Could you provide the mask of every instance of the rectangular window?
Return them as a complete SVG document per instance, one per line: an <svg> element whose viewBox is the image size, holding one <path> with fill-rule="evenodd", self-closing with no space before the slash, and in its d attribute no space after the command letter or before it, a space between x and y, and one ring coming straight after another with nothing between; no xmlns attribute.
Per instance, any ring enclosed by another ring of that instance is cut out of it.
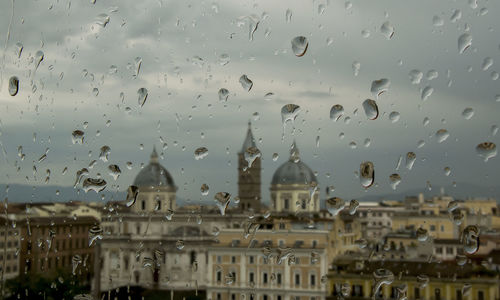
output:
<svg viewBox="0 0 500 300"><path fill-rule="evenodd" d="M439 288L436 288L434 292L435 296L435 300L441 300L441 292Z"/></svg>
<svg viewBox="0 0 500 300"><path fill-rule="evenodd" d="M300 285L300 274L295 274L295 285Z"/></svg>
<svg viewBox="0 0 500 300"><path fill-rule="evenodd" d="M456 289L456 295L455 300L462 300L462 293L460 289Z"/></svg>
<svg viewBox="0 0 500 300"><path fill-rule="evenodd" d="M436 226L434 225L430 225L430 231L436 231Z"/></svg>
<svg viewBox="0 0 500 300"><path fill-rule="evenodd" d="M231 263L234 263L232 264L236 263L236 258L237 257L233 256L231 258Z"/></svg>
<svg viewBox="0 0 500 300"><path fill-rule="evenodd" d="M236 295L235 294L231 294L231 300L235 300L236 299Z"/></svg>
<svg viewBox="0 0 500 300"><path fill-rule="evenodd" d="M453 247L446 247L446 253L449 254L453 254Z"/></svg>
<svg viewBox="0 0 500 300"><path fill-rule="evenodd" d="M222 294L218 293L216 295L217 300L221 300L221 295Z"/></svg>
<svg viewBox="0 0 500 300"><path fill-rule="evenodd" d="M255 273L251 272L249 274L249 282L254 282L254 274Z"/></svg>
<svg viewBox="0 0 500 300"><path fill-rule="evenodd" d="M289 199L284 199L284 209L287 210L289 209Z"/></svg>
<svg viewBox="0 0 500 300"><path fill-rule="evenodd" d="M436 250L437 255L438 254L442 254L443 252L443 248L441 247L437 247Z"/></svg>
<svg viewBox="0 0 500 300"><path fill-rule="evenodd" d="M441 228L441 232L444 232L444 225L441 225L440 228Z"/></svg>
<svg viewBox="0 0 500 300"><path fill-rule="evenodd" d="M221 282L222 280L222 274L219 270L216 275L217 281L217 282Z"/></svg>
<svg viewBox="0 0 500 300"><path fill-rule="evenodd" d="M311 274L310 277L310 284L311 286L315 286L316 284L316 278L314 274Z"/></svg>
<svg viewBox="0 0 500 300"><path fill-rule="evenodd" d="M481 290L478 291L478 295L477 299L480 300L484 300L484 292Z"/></svg>
<svg viewBox="0 0 500 300"><path fill-rule="evenodd" d="M217 263L221 263L222 259L221 256L217 256L216 259Z"/></svg>
<svg viewBox="0 0 500 300"><path fill-rule="evenodd" d="M266 284L268 283L268 274L267 273L263 273L263 283Z"/></svg>
<svg viewBox="0 0 500 300"><path fill-rule="evenodd" d="M281 273L278 273L277 276L277 284L280 285L282 284L282 277Z"/></svg>
<svg viewBox="0 0 500 300"><path fill-rule="evenodd" d="M249 264L254 264L254 256L249 256Z"/></svg>
<svg viewBox="0 0 500 300"><path fill-rule="evenodd" d="M414 290L414 295L415 299L420 299L420 289L419 287L415 287Z"/></svg>

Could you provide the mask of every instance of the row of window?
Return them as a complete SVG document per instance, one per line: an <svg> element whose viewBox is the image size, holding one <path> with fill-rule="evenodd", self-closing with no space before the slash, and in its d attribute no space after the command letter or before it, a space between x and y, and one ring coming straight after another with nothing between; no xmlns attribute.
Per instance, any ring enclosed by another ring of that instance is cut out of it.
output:
<svg viewBox="0 0 500 300"><path fill-rule="evenodd" d="M256 262L255 256L248 256L248 264L255 264ZM236 264L237 262L237 257L235 256L231 256L230 263L232 264ZM222 256L217 256L216 258L216 262L219 264L223 263L222 262ZM262 264L268 264L269 261L263 257L262 256L262 261L261 259ZM296 265L300 264L300 257L295 257L295 263ZM311 264L320 263L319 262L320 258L316 258L314 263L312 261ZM317 244L317 241L313 241L313 248L315 248Z"/></svg>
<svg viewBox="0 0 500 300"><path fill-rule="evenodd" d="M85 225L68 225L66 226L55 226L54 228L50 228L46 227L39 228L39 232L44 236L49 234L49 230L53 230L57 235L62 234L73 233L71 234L87 233L89 229L89 226Z"/></svg>
<svg viewBox="0 0 500 300"><path fill-rule="evenodd" d="M68 255L66 256L60 256L52 258L53 257L43 258L39 259L39 271L45 271L49 270L53 268L63 267L72 265L72 255ZM86 265L91 265L90 258L88 255L84 257L83 261L84 261ZM29 259L26 263L27 272L31 270L31 262Z"/></svg>
<svg viewBox="0 0 500 300"><path fill-rule="evenodd" d="M269 284L271 280L270 276L267 272L263 272L262 275L261 280L262 278L262 284ZM317 282L317 279L315 274L310 274L309 277L309 286L312 287L316 286ZM297 287L301 285L301 276L299 273L295 273L293 279L294 283ZM254 272L250 272L248 273L249 283L256 283L255 278L255 274ZM277 286L282 284L282 274L280 273L276 273L276 277L275 278ZM216 276L216 281L219 283L223 282L222 281L222 273L221 271L217 271ZM235 272L231 272L233 282L236 282L236 274Z"/></svg>
<svg viewBox="0 0 500 300"><path fill-rule="evenodd" d="M8 231L7 235L10 236L14 235L18 235L20 233L16 230L8 230ZM1 231L0 233L0 237L1 235L2 237L5 235L5 231Z"/></svg>
<svg viewBox="0 0 500 300"><path fill-rule="evenodd" d="M19 246L19 242L16 240L14 241L7 241L7 248L17 247L16 248ZM0 242L0 249L3 248L4 248L5 244L4 242Z"/></svg>
<svg viewBox="0 0 500 300"><path fill-rule="evenodd" d="M258 298L260 297L254 294L250 294L249 300L273 300L273 296L265 294L264 295L263 294L261 299ZM307 299L307 297L306 297L295 296L290 299L294 300L300 300ZM216 296L216 300L220 300L222 299L222 295L219 293L217 293ZM235 300L237 299L237 295L233 293L231 295L231 300ZM276 295L276 296L275 300L281 300L284 298L280 295ZM316 297L312 296L314 297L309 297L309 300L317 300L317 297ZM244 299L243 297L240 298Z"/></svg>
<svg viewBox="0 0 500 300"><path fill-rule="evenodd" d="M17 265L13 265L12 267L9 265L7 265L5 271L7 273L9 273L14 272L14 273L18 271L18 269ZM0 271L1 273L3 269L1 265L0 266Z"/></svg>

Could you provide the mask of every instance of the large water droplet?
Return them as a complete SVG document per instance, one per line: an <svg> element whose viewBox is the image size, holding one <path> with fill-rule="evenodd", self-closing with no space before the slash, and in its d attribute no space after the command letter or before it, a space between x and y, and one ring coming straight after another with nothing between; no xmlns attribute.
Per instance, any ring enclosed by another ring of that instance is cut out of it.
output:
<svg viewBox="0 0 500 300"><path fill-rule="evenodd" d="M44 57L44 52L40 50L35 53L35 70L37 70L41 62L43 61Z"/></svg>
<svg viewBox="0 0 500 300"><path fill-rule="evenodd" d="M178 240L176 243L176 247L178 250L182 250L183 249L185 244L183 240Z"/></svg>
<svg viewBox="0 0 500 300"><path fill-rule="evenodd" d="M200 160L204 158L208 155L208 149L205 147L200 147L195 150L194 155L196 160Z"/></svg>
<svg viewBox="0 0 500 300"><path fill-rule="evenodd" d="M429 86L427 86L423 88L421 94L421 100L426 101L432 94L434 90L433 87Z"/></svg>
<svg viewBox="0 0 500 300"><path fill-rule="evenodd" d="M218 57L218 61L219 65L223 66L228 64L230 61L230 56L227 54L222 54Z"/></svg>
<svg viewBox="0 0 500 300"><path fill-rule="evenodd" d="M389 175L390 185L393 190L396 190L397 186L400 184L401 180L401 176L398 174L396 173Z"/></svg>
<svg viewBox="0 0 500 300"><path fill-rule="evenodd" d="M101 240L103 231L102 227L98 225L95 225L89 229L89 247L91 247L97 240Z"/></svg>
<svg viewBox="0 0 500 300"><path fill-rule="evenodd" d="M377 295L379 290L382 286L383 285L391 285L394 280L394 276L392 272L386 269L378 269L373 272L374 279L374 284L372 292L372 295Z"/></svg>
<svg viewBox="0 0 500 300"><path fill-rule="evenodd" d="M103 162L107 162L109 157L110 152L111 150L109 146L105 145L100 148L100 152L101 150L99 157Z"/></svg>
<svg viewBox="0 0 500 300"><path fill-rule="evenodd" d="M118 165L114 164L108 165L109 175L111 175L115 181L117 180L121 173L121 171Z"/></svg>
<svg viewBox="0 0 500 300"><path fill-rule="evenodd" d="M377 118L379 114L378 107L376 101L371 99L366 99L363 103L362 105L366 115L368 119L373 120L377 119Z"/></svg>
<svg viewBox="0 0 500 300"><path fill-rule="evenodd" d="M359 173L361 185L365 188L369 188L374 183L375 175L374 166L372 162L367 161L360 164L360 171Z"/></svg>
<svg viewBox="0 0 500 300"><path fill-rule="evenodd" d="M476 151L479 156L483 158L486 163L490 158L496 157L497 153L496 144L492 142L485 142L478 144L476 147Z"/></svg>
<svg viewBox="0 0 500 300"><path fill-rule="evenodd" d="M337 216L340 211L343 210L346 204L345 201L341 198L337 197L333 197L326 200L326 207L329 212L332 216Z"/></svg>
<svg viewBox="0 0 500 300"><path fill-rule="evenodd" d="M438 143L441 143L447 140L450 135L449 132L445 129L439 129L436 133L435 135Z"/></svg>
<svg viewBox="0 0 500 300"><path fill-rule="evenodd" d="M134 60L135 72L134 77L137 78L139 74L141 68L142 62L142 58L140 57L136 57Z"/></svg>
<svg viewBox="0 0 500 300"><path fill-rule="evenodd" d="M356 212L360 204L356 199L352 199L349 204L349 213L350 215L354 215Z"/></svg>
<svg viewBox="0 0 500 300"><path fill-rule="evenodd" d="M138 96L138 102L141 107L143 106L146 101L146 100L148 96L148 90L145 88L139 88L137 92Z"/></svg>
<svg viewBox="0 0 500 300"><path fill-rule="evenodd" d="M380 28L380 32L389 40L390 39L394 36L394 28L392 24L388 21L386 21L386 22L382 24Z"/></svg>
<svg viewBox="0 0 500 300"><path fill-rule="evenodd" d="M418 288L422 289L426 287L428 285L429 281L429 277L426 275L419 275L418 274L417 279Z"/></svg>
<svg viewBox="0 0 500 300"><path fill-rule="evenodd" d="M423 72L419 71L421 70L414 69L409 72L409 76L411 84L420 84L421 81L423 77Z"/></svg>
<svg viewBox="0 0 500 300"><path fill-rule="evenodd" d="M291 40L292 49L293 53L298 57L302 57L306 52L308 48L308 41L306 37L302 36L298 36Z"/></svg>
<svg viewBox="0 0 500 300"><path fill-rule="evenodd" d="M97 15L96 19L96 23L104 28L110 22L110 18L107 14L103 13L102 13L98 15Z"/></svg>
<svg viewBox="0 0 500 300"><path fill-rule="evenodd" d="M462 116L467 120L471 119L472 118L474 114L474 110L472 108L468 107L467 109L466 107L462 113Z"/></svg>
<svg viewBox="0 0 500 300"><path fill-rule="evenodd" d="M20 42L18 42L15 44L16 48L16 54L18 57L19 59L21 56L22 52L24 48L22 43Z"/></svg>
<svg viewBox="0 0 500 300"><path fill-rule="evenodd" d="M417 240L421 242L423 242L427 241L428 237L429 237L428 230L421 227L419 227L416 232Z"/></svg>
<svg viewBox="0 0 500 300"><path fill-rule="evenodd" d="M411 170L416 160L416 154L413 152L408 152L406 156L406 168L409 170Z"/></svg>
<svg viewBox="0 0 500 300"><path fill-rule="evenodd" d="M493 59L490 57L486 57L483 61L482 66L482 70L485 71L489 69L493 64Z"/></svg>
<svg viewBox="0 0 500 300"><path fill-rule="evenodd" d="M433 21L433 26L439 27L444 25L444 20L440 17L436 15L433 18L432 23Z"/></svg>
<svg viewBox="0 0 500 300"><path fill-rule="evenodd" d="M256 159L261 157L261 153L259 149L256 147L252 146L252 147L247 148L244 153L244 157L247 162L248 166L248 168L251 168L253 163Z"/></svg>
<svg viewBox="0 0 500 300"><path fill-rule="evenodd" d="M218 93L219 101L227 101L229 96L229 92L226 88L223 88L219 89Z"/></svg>
<svg viewBox="0 0 500 300"><path fill-rule="evenodd" d="M381 79L372 81L371 88L371 92L374 96L378 98L381 94L387 91L390 85L390 80L385 78L384 78Z"/></svg>
<svg viewBox="0 0 500 300"><path fill-rule="evenodd" d="M216 204L220 211L221 215L225 216L226 210L230 202L231 195L229 193L225 192L218 192L214 197Z"/></svg>
<svg viewBox="0 0 500 300"><path fill-rule="evenodd" d="M9 85L8 90L10 95L12 96L16 96L18 92L19 88L19 79L15 76L11 76L9 80Z"/></svg>
<svg viewBox="0 0 500 300"><path fill-rule="evenodd" d="M400 113L396 111L394 111L389 114L389 118L392 123L396 123L400 118Z"/></svg>
<svg viewBox="0 0 500 300"><path fill-rule="evenodd" d="M293 104L288 104L283 106L281 110L281 114L283 126L288 122L294 122L300 111L300 106Z"/></svg>
<svg viewBox="0 0 500 300"><path fill-rule="evenodd" d="M453 12L451 18L450 16L450 21L453 23L457 22L460 18L461 20L462 14L461 10L457 9L456 8Z"/></svg>
<svg viewBox="0 0 500 300"><path fill-rule="evenodd" d="M205 184L202 184L200 189L201 193L203 196L207 196L209 193L209 187L208 185L204 183Z"/></svg>
<svg viewBox="0 0 500 300"><path fill-rule="evenodd" d="M129 186L127 191L126 206L129 207L130 207L136 203L137 197L139 193L139 189L137 186L133 185Z"/></svg>
<svg viewBox="0 0 500 300"><path fill-rule="evenodd" d="M287 23L290 23L292 18L292 11L289 9L287 9L285 15L285 19Z"/></svg>
<svg viewBox="0 0 500 300"><path fill-rule="evenodd" d="M472 36L468 33L463 33L458 39L458 49L460 54L464 53L470 47L472 43Z"/></svg>
<svg viewBox="0 0 500 300"><path fill-rule="evenodd" d="M473 225L468 225L463 231L461 237L461 241L463 245L464 249L464 251L468 254L473 254L477 252L479 248L479 229L477 226Z"/></svg>
<svg viewBox="0 0 500 300"><path fill-rule="evenodd" d="M330 111L330 119L334 121L338 121L344 113L344 109L342 105L338 104L334 105L333 105Z"/></svg>
<svg viewBox="0 0 500 300"><path fill-rule="evenodd" d="M72 274L75 275L76 275L76 270L78 266L82 261L82 257L79 255L77 254L72 257Z"/></svg>
<svg viewBox="0 0 500 300"><path fill-rule="evenodd" d="M84 132L80 130L74 130L72 133L72 144L83 144L84 138Z"/></svg>
<svg viewBox="0 0 500 300"><path fill-rule="evenodd" d="M239 81L244 90L248 92L249 91L250 91L253 85L253 83L244 73L239 79Z"/></svg>
<svg viewBox="0 0 500 300"><path fill-rule="evenodd" d="M106 188L107 184L105 180L104 179L96 178L98 179L88 178L84 180L82 184L83 189L85 192L86 193L91 190L96 192L97 193L101 192L102 191Z"/></svg>

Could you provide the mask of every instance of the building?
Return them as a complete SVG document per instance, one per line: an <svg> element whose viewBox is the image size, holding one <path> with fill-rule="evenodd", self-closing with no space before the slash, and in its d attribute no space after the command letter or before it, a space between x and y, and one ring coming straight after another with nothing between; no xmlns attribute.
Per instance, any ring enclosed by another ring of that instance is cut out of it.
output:
<svg viewBox="0 0 500 300"><path fill-rule="evenodd" d="M256 153L260 153L257 149L251 128L251 123L249 122L246 136L241 150L238 154L238 197L240 198L240 202L239 206L242 211L251 210L257 213L260 212L261 206L261 157ZM244 158L248 156L248 160ZM249 166L249 162L251 162L251 166Z"/></svg>
<svg viewBox="0 0 500 300"><path fill-rule="evenodd" d="M80 217L29 217L25 220L18 222L16 226L20 227L22 239L19 249L19 253L20 275L39 274L47 274L54 273L60 270L70 273L74 271L74 273L89 281L93 270L92 265L94 260L93 251L89 246L89 230L98 224L98 220L93 217L86 216ZM76 262L79 262L75 268Z"/></svg>
<svg viewBox="0 0 500 300"><path fill-rule="evenodd" d="M299 151L294 141L290 149L290 156L287 162L283 163L275 172L273 176L270 188L271 198L271 210L274 212L285 212L289 213L306 212L320 212L319 193L319 188L317 179L314 173L305 163L301 161Z"/></svg>
<svg viewBox="0 0 500 300"><path fill-rule="evenodd" d="M21 237L21 229L17 226L15 221L9 220L4 217L0 217L0 225L3 229L0 229L0 273L3 273L3 279L5 280L13 278L18 276L20 268L19 265L20 258L19 260L18 250L20 245Z"/></svg>

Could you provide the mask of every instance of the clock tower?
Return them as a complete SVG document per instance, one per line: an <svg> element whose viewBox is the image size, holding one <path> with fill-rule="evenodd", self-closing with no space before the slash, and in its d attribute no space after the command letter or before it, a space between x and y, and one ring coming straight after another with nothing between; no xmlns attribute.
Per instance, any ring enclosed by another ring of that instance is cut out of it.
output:
<svg viewBox="0 0 500 300"><path fill-rule="evenodd" d="M256 147L255 140L252 133L251 124L249 121L246 137L241 150L238 154L238 195L240 199L240 209L243 211L252 210L257 213L260 212L261 194L261 157L257 157L252 163L250 168L248 163L245 157L245 152L251 147Z"/></svg>

